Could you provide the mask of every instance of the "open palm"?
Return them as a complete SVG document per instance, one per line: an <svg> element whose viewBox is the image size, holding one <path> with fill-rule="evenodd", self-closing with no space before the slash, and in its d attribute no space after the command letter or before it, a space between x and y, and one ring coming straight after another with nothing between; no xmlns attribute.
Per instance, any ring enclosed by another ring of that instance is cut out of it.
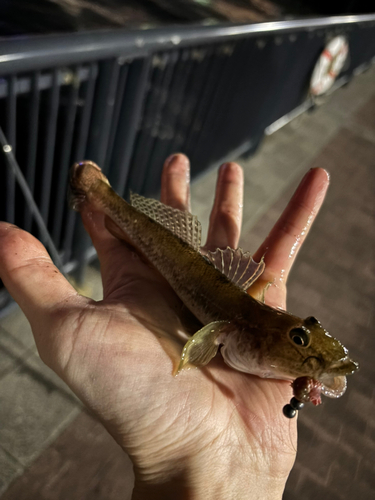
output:
<svg viewBox="0 0 375 500"><path fill-rule="evenodd" d="M97 416L133 461L136 481L133 498L227 498L280 498L294 460L296 449L296 422L288 420L282 415L282 407L292 397L288 382L262 379L238 372L226 366L219 355L205 369L184 371L174 378L173 372L188 334L198 329L199 324L186 309L164 279L139 258L133 249L115 238L105 229L103 214L91 212L88 206L82 212L82 218L97 251L101 266L104 300L95 302L78 294L52 264L43 246L29 234L5 223L0 224L0 275L8 289L24 311L31 324L39 352L44 362L56 372ZM254 285L252 293L258 293L267 281L274 282L266 294L266 302L273 307L285 307L286 293L285 282L296 254L323 200L329 178L324 170L314 169L307 174L288 206L265 242L255 255L258 259L265 253L266 270L261 282ZM206 246L211 249L238 245L242 212L242 169L232 162L223 166L220 171ZM176 155L166 161L162 181L162 201L176 208L189 209L188 160L182 155Z"/></svg>

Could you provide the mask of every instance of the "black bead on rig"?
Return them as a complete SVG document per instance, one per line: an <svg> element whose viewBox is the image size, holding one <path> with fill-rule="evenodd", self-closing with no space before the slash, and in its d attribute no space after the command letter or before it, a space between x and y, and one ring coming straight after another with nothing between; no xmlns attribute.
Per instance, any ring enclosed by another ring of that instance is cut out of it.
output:
<svg viewBox="0 0 375 500"><path fill-rule="evenodd" d="M290 403L284 406L283 409L283 414L288 418L294 418L296 415L298 410L302 409L304 407L304 403L300 401L298 401L294 396L290 401Z"/></svg>

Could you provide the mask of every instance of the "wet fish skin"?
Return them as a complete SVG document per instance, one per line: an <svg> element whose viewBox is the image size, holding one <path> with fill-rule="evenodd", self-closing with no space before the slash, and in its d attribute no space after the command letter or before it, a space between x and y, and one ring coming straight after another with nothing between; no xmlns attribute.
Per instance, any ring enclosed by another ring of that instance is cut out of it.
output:
<svg viewBox="0 0 375 500"><path fill-rule="evenodd" d="M205 326L190 339L183 351L180 369L189 361L201 366L214 356L221 344L221 354L228 365L238 370L263 377L293 380L299 377L309 377L321 381L327 390L327 395L334 397L343 389L345 376L357 370L358 365L349 358L346 348L336 339L331 336L314 317L302 319L287 312L272 308L254 299L217 269L200 253L165 227L124 201L111 187L98 166L87 161L72 166L70 183L74 209L79 210L85 205L106 215L106 225L111 233L135 247L138 252L160 272L187 307Z"/></svg>
<svg viewBox="0 0 375 500"><path fill-rule="evenodd" d="M104 213L111 219L107 222L107 227L117 237L125 240L136 248L138 252L160 272L166 279L185 304L203 324L218 320L229 320L241 314L240 300L244 296L243 292L220 273L199 253L194 250L186 243L175 236L171 232L142 213L123 200L110 186L107 180L96 165L90 162L83 162L72 167L70 186L72 197L71 206L76 210L80 211L80 205L87 204L92 208Z"/></svg>

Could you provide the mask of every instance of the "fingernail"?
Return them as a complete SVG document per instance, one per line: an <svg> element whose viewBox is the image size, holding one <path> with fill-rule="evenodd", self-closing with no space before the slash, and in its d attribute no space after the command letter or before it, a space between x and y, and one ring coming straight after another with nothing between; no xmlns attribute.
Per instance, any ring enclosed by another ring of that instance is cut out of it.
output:
<svg viewBox="0 0 375 500"><path fill-rule="evenodd" d="M301 191L306 189L307 186L307 194L310 190L309 185L310 185L312 177L315 172L319 170L324 170L325 174L326 174L327 178L324 182L324 185L326 180L330 181L330 176L328 172L326 170L318 168L314 167L316 168L310 168L306 173L302 179L297 189L298 192L302 192Z"/></svg>
<svg viewBox="0 0 375 500"><path fill-rule="evenodd" d="M0 227L1 225L4 230L11 229L11 228L20 229L17 225L10 223L6 221L0 221Z"/></svg>
<svg viewBox="0 0 375 500"><path fill-rule="evenodd" d="M173 154L168 157L167 158L164 163L165 166L169 166L169 164L173 161L176 156L176 154Z"/></svg>
<svg viewBox="0 0 375 500"><path fill-rule="evenodd" d="M230 167L230 163L228 162L229 163L225 163L220 166L218 174L218 179L221 180L226 173Z"/></svg>
<svg viewBox="0 0 375 500"><path fill-rule="evenodd" d="M0 224L0 239L5 238L9 231L15 230L15 229L19 230L21 229L17 226L13 224L9 223L5 221L1 221Z"/></svg>
<svg viewBox="0 0 375 500"><path fill-rule="evenodd" d="M220 167L219 172L219 178L222 178L225 174L225 178L229 181L238 182L241 178L243 182L243 176L242 172L243 172L240 166L234 162L226 162Z"/></svg>
<svg viewBox="0 0 375 500"><path fill-rule="evenodd" d="M187 157L182 153L174 153L168 157L165 161L164 165L167 167L175 160L179 157L180 161L185 163L185 165L189 167L190 165L190 163Z"/></svg>
<svg viewBox="0 0 375 500"><path fill-rule="evenodd" d="M219 173L223 173L230 167L230 163L228 162L227 162L223 164L222 164L219 170L221 172Z"/></svg>

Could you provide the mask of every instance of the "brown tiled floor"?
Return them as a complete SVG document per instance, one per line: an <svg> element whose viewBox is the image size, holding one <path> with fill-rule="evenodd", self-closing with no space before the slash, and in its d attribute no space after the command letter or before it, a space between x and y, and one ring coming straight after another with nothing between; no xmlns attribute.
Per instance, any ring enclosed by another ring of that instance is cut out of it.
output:
<svg viewBox="0 0 375 500"><path fill-rule="evenodd" d="M329 400L320 408L310 408L301 414L300 425L300 444L297 462L289 481L285 500L301 498L308 500L317 498L366 500L375 497L375 366L374 307L375 287L374 258L375 236L375 144L343 128L311 166L327 166L332 176L332 184L325 207L313 230L309 243L303 251L294 270L290 291L290 309L305 316L317 312L328 330L337 335L348 348L353 358L360 362L360 372L348 380L348 393L338 400ZM375 98L363 110L365 117L372 110L371 126L375 140ZM309 299L304 297L303 288L316 291L319 299L316 304L309 304Z"/></svg>
<svg viewBox="0 0 375 500"><path fill-rule="evenodd" d="M296 463L287 485L284 499L369 500L375 496L375 421L374 412L375 338L373 334L375 278L374 254L375 238L375 72L373 67L369 75L360 76L353 85L336 93L331 100L313 115L305 115L266 140L258 155L246 163L245 219L254 225L250 234L246 228L242 243L243 248L254 250L267 233L288 199L302 171L313 166L321 166L330 170L332 182L325 205L294 268L289 289L289 310L303 316L315 314L330 331L341 339L361 366L361 371L350 378L348 392L338 400L325 400L321 407L307 407L301 412L299 420L299 449ZM29 330L22 317L16 315L1 321L0 350L0 399L0 491L4 490L1 500L114 500L130 498L132 483L131 465L113 440L95 420L82 410L69 391L37 358ZM212 177L199 183L203 196L195 195L197 202L207 196L207 185L213 187ZM15 326L22 333L18 336L11 335ZM9 481L23 471L21 475L7 488ZM265 187L261 192L258 187L262 182ZM254 206L262 208L254 214ZM39 403L44 414L37 411ZM294 144L299 150L293 155ZM28 436L28 432L40 433Z"/></svg>
<svg viewBox="0 0 375 500"><path fill-rule="evenodd" d="M131 498L133 479L131 462L116 443L97 421L83 411L76 419L32 465L29 470L14 483L1 498L5 500L53 500L57 499L66 500L127 500Z"/></svg>
<svg viewBox="0 0 375 500"><path fill-rule="evenodd" d="M360 123L366 126L368 139L351 130L351 121L341 128L310 166L327 168L331 175L331 186L324 206L293 269L289 287L288 310L303 317L316 314L330 332L338 337L349 350L352 357L360 362L360 371L348 380L348 392L338 400L324 399L324 404L317 408L308 405L299 414L299 447L296 464L290 476L283 500L312 499L345 500L352 498L359 500L375 498L375 362L374 311L375 281L375 91L373 96L353 118L353 123ZM293 190L292 186L256 225L251 233L261 241L276 218L286 204ZM244 246L249 246L253 238L244 238Z"/></svg>

